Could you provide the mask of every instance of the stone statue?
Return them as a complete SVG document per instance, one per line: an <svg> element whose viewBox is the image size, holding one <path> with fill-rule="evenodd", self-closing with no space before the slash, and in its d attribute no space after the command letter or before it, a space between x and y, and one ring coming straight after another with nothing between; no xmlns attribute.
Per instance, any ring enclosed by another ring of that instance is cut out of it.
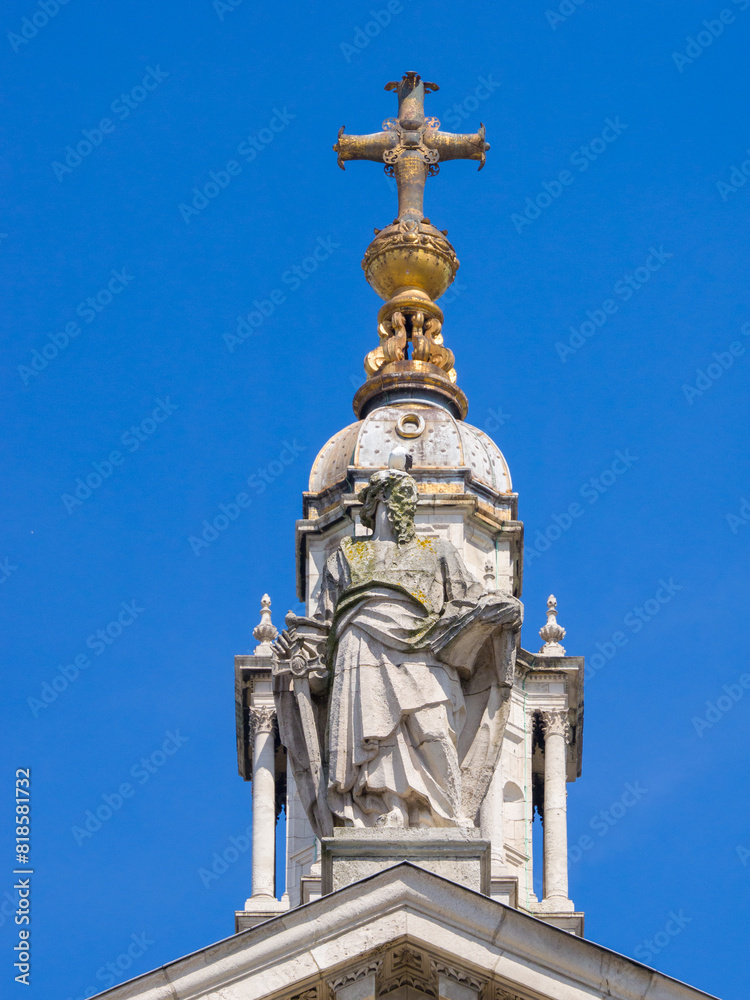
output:
<svg viewBox="0 0 750 1000"><path fill-rule="evenodd" d="M287 615L287 628L276 643L275 687L281 739L288 748L301 797L318 837L331 834L333 826L373 827L474 826L497 761L508 712L522 606L513 596L486 592L468 572L457 549L449 541L416 535L414 523L417 500L416 481L405 471L391 468L374 474L359 495L361 524L373 530L371 537L345 538L325 564L317 619Z"/></svg>

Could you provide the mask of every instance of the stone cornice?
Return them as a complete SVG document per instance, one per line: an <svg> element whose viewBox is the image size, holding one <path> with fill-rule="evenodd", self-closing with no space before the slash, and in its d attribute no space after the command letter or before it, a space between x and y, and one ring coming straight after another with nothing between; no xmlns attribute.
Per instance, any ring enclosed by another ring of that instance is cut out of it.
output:
<svg viewBox="0 0 750 1000"><path fill-rule="evenodd" d="M588 942L406 862L260 924L99 995L108 1000L193 1000L222 989L245 1000L293 996L339 974L347 965L356 967L398 942L433 954L436 960L459 966L471 975L491 981L500 990L526 999L560 996L563 982L566 1000L591 1000L591 996L606 995L609 1000L642 1000L646 995L665 1000L716 1000L708 995L596 944Z"/></svg>

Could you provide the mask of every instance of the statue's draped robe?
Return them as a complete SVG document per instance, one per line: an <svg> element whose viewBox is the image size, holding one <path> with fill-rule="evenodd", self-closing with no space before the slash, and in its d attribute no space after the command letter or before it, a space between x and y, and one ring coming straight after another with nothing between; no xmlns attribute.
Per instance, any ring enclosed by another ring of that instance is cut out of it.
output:
<svg viewBox="0 0 750 1000"><path fill-rule="evenodd" d="M448 825L473 822L474 816L465 817L461 791L460 747L468 715L461 679L471 687L473 665L450 664L437 659L438 637L446 617L455 621L482 602L483 589L468 573L456 548L446 540L418 537L404 545L389 541L345 539L327 562L322 579L321 611L331 622L329 663L333 672L329 701L328 736L329 761L328 804L339 823L370 826L391 809L395 795L408 812L409 825ZM487 708L492 688L497 696L497 672L487 665L471 727L473 740L483 721L488 730ZM485 597L483 601L506 606L515 599ZM489 717L495 716L500 702L497 697ZM492 768L499 746L492 746Z"/></svg>

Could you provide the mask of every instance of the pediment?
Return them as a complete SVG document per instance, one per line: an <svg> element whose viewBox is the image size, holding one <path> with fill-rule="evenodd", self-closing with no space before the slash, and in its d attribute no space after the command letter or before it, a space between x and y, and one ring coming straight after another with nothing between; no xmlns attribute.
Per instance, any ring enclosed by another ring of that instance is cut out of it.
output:
<svg viewBox="0 0 750 1000"><path fill-rule="evenodd" d="M99 995L107 1000L379 1000L636 1000L707 1000L707 995L589 941L584 940L409 863L404 863L274 918Z"/></svg>

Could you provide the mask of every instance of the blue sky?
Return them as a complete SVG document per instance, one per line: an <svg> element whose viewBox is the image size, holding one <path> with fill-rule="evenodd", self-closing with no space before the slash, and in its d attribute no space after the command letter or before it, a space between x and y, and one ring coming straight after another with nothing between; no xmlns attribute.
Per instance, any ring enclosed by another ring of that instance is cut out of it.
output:
<svg viewBox="0 0 750 1000"><path fill-rule="evenodd" d="M3 199L0 223L6 330L2 340L6 503L0 534L0 596L7 616L4 683L0 900L13 884L10 816L16 767L33 771L33 977L30 989L11 982L16 929L0 906L3 971L15 996L78 998L226 936L250 888L249 851L207 888L198 873L250 824L250 789L236 774L232 656L251 650L261 594L271 593L277 624L295 601L293 530L311 463L323 442L349 421L364 354L375 345L377 300L359 266L373 229L393 219L396 195L377 165L353 163L342 174L330 149L339 127L372 132L397 106L382 86L411 68L441 85L427 105L452 130L487 128L488 164L450 163L428 184L426 211L455 244L462 268L445 305L445 334L470 403L469 421L493 434L510 464L527 538L525 646L536 649L548 593L556 593L568 651L588 657L583 777L568 789L572 897L586 916L586 936L728 1000L746 996L749 889L747 581L750 511L747 453L750 298L747 281L750 210L747 53L750 3L534 3L456 5L443 0L276 6L251 2L97 5L88 0L8 0L2 15ZM252 504L205 548L189 542L246 488ZM74 832L106 796L118 807L91 837ZM266 313L248 337L235 343L238 319L259 308Z"/></svg>

